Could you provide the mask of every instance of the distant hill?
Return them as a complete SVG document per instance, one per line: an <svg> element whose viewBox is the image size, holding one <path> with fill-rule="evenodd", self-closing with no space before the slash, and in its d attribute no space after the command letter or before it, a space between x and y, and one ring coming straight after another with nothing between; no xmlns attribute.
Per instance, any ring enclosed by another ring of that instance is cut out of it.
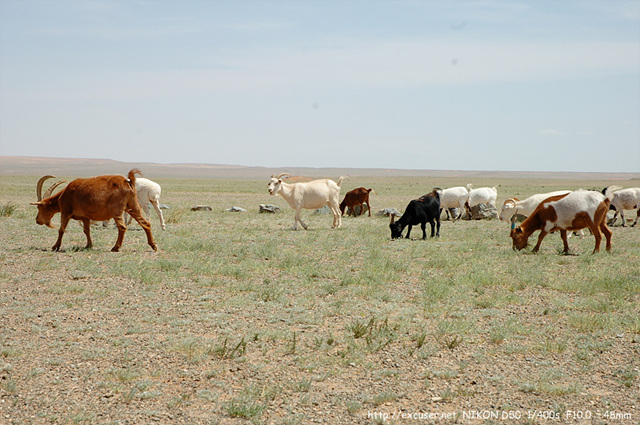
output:
<svg viewBox="0 0 640 425"><path fill-rule="evenodd" d="M209 164L171 164L122 162L108 159L83 159L0 156L0 175L8 176L17 175L30 175L37 176L48 174L83 177L105 174L118 174L125 175L131 168L139 168L145 176L152 178L191 178L260 180L281 172L312 177L363 176L410 176L443 177L496 178L596 180L623 180L640 179L640 173L587 173L565 172L503 171L466 171L358 168L315 168L287 167L275 168L233 165Z"/></svg>

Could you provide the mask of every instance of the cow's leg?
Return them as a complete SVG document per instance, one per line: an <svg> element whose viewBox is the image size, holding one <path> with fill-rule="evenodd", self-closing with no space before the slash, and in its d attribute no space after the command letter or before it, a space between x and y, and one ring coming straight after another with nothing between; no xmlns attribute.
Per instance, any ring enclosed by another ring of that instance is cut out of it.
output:
<svg viewBox="0 0 640 425"><path fill-rule="evenodd" d="M412 229L412 225L408 225L408 228L407 233L405 238L410 239L410 234Z"/></svg>
<svg viewBox="0 0 640 425"><path fill-rule="evenodd" d="M544 229L541 229L539 237L537 243L533 249L532 252L538 252L538 251L543 240L547 233Z"/></svg>
<svg viewBox="0 0 640 425"><path fill-rule="evenodd" d="M569 250L567 235L567 231L565 230L560 230L561 237L563 242L563 254L568 254Z"/></svg>
<svg viewBox="0 0 640 425"><path fill-rule="evenodd" d="M70 216L65 215L61 215L61 222L60 227L58 233L58 238L53 247L52 246L52 251L59 251L64 233L67 225L70 219Z"/></svg>
<svg viewBox="0 0 640 425"><path fill-rule="evenodd" d="M437 218L436 216L436 223L437 227L436 236L438 237L440 236L439 231L440 233L440 225L441 225L440 221L440 217L439 214Z"/></svg>
<svg viewBox="0 0 640 425"><path fill-rule="evenodd" d="M90 234L90 229L91 221L88 219L82 219L83 225L84 234L85 234L87 240L87 244L85 248L85 249L89 249L92 248L92 242Z"/></svg>
<svg viewBox="0 0 640 425"><path fill-rule="evenodd" d="M426 221L421 223L421 228L423 236L422 235L422 240L425 240L426 238L426 223L427 223ZM432 229L433 231L433 226Z"/></svg>

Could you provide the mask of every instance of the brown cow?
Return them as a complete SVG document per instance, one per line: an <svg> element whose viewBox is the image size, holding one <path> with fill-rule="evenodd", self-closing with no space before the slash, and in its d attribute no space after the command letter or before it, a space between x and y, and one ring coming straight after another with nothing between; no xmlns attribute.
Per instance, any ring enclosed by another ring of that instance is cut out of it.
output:
<svg viewBox="0 0 640 425"><path fill-rule="evenodd" d="M56 213L61 213L61 222L58 234L58 238L51 250L56 251L60 250L63 234L70 219L82 221L87 241L86 249L93 247L90 235L90 221L104 221L113 218L118 228L118 237L116 243L111 251L117 252L121 247L126 229L123 216L124 212L129 213L140 225L146 232L148 243L156 252L157 248L152 236L150 224L143 216L137 198L135 187L136 174L141 174L138 169L132 169L128 174L128 179L118 175L107 175L73 180L64 189L50 197L51 187L45 194L45 198L42 197L42 185L45 180L54 176L45 176L40 179L37 186L38 201L31 204L37 206L38 212L35 223L53 228L51 220ZM59 182L52 187L58 186Z"/></svg>

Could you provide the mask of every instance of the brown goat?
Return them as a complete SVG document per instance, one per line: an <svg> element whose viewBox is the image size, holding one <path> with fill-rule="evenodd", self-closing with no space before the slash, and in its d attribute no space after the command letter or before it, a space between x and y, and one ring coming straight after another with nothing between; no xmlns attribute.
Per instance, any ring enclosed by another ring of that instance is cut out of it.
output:
<svg viewBox="0 0 640 425"><path fill-rule="evenodd" d="M371 207L369 201L369 195L372 189L368 189L361 187L352 190L346 193L344 198L340 205L340 209L343 216L345 213L345 208L351 208L351 210L355 212L354 208L357 206L361 206L366 203L368 207L369 213L369 218L371 215Z"/></svg>
<svg viewBox="0 0 640 425"><path fill-rule="evenodd" d="M38 210L36 221L37 225L45 225L52 228L51 219L57 213L61 213L61 222L58 234L58 238L51 250L56 251L60 250L63 234L70 219L82 221L87 241L86 249L93 247L90 235L90 221L104 221L113 218L118 229L118 237L115 245L111 251L116 252L121 248L126 228L123 216L125 211L135 219L146 232L148 243L156 252L157 248L152 236L150 223L143 217L137 198L135 187L136 174L141 174L138 169L132 169L128 174L128 179L118 175L106 175L83 179L72 180L64 189L50 197L51 190L61 182L55 184L42 196L42 185L45 180L54 177L49 175L41 178L37 186L38 201L31 204L37 206Z"/></svg>

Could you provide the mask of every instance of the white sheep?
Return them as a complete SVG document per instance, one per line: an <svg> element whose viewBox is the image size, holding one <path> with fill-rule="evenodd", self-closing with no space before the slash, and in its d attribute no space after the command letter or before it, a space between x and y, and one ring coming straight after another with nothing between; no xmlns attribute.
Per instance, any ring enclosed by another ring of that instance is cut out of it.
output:
<svg viewBox="0 0 640 425"><path fill-rule="evenodd" d="M284 176L291 177L286 173L282 173L277 176L272 176L268 184L268 190L271 195L279 195L283 197L292 208L296 210L294 222L293 230L297 230L298 221L306 230L309 227L301 220L300 215L302 209L317 209L328 206L333 215L333 227L338 229L341 225L341 214L339 206L340 187L343 177L339 178L338 182L328 179L315 180L308 182L304 182L289 184L282 181Z"/></svg>

